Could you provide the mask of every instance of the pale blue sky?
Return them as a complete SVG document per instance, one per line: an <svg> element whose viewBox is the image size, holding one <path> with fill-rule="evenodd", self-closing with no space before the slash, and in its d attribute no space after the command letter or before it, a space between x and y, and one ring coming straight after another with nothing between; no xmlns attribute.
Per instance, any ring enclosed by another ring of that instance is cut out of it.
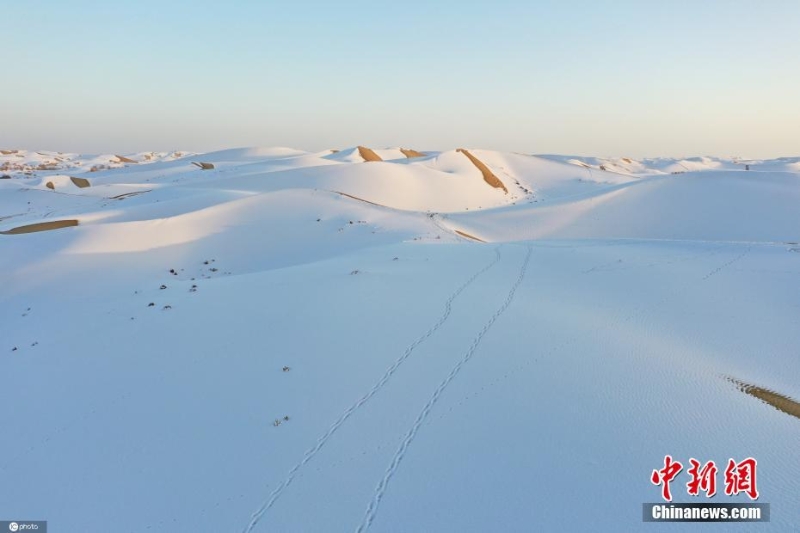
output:
<svg viewBox="0 0 800 533"><path fill-rule="evenodd" d="M0 147L89 152L124 152L178 149L202 151L235 146L289 146L312 150L359 144L439 149L467 146L533 153L646 156L703 154L766 157L800 154L800 7L797 0L613 1L506 1L482 2L286 1L64 1L26 0L2 5Z"/></svg>

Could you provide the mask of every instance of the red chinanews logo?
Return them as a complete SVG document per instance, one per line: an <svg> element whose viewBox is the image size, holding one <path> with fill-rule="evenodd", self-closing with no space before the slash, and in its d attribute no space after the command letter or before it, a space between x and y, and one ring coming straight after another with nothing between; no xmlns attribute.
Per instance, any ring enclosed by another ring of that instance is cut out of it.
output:
<svg viewBox="0 0 800 533"><path fill-rule="evenodd" d="M724 493L730 497L744 492L752 500L757 500L759 496L757 488L757 460L749 456L740 462L730 459L724 472ZM703 491L708 499L716 494L716 482L718 469L714 461L709 461L704 464L694 458L690 458L690 468L686 471L690 478L686 485L688 495L697 496ZM683 464L673 459L671 455L665 455L663 468L652 471L650 482L657 486L661 486L662 498L668 502L672 501L671 483L683 469Z"/></svg>

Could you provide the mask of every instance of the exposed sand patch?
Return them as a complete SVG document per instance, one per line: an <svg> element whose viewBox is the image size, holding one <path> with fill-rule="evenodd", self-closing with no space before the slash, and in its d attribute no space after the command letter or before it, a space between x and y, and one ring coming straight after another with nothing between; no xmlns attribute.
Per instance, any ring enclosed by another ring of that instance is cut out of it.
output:
<svg viewBox="0 0 800 533"><path fill-rule="evenodd" d="M365 161L370 162L378 162L383 161L381 157L376 154L373 150L362 146L358 146L358 150L360 155Z"/></svg>
<svg viewBox="0 0 800 533"><path fill-rule="evenodd" d="M17 154L18 152L18 150L0 150L0 154L4 155L8 155Z"/></svg>
<svg viewBox="0 0 800 533"><path fill-rule="evenodd" d="M203 170L205 170L214 169L215 167L212 163L204 162L192 162L192 164Z"/></svg>
<svg viewBox="0 0 800 533"><path fill-rule="evenodd" d="M502 189L507 195L508 190L501 180L495 176L485 164L475 157L465 149L457 149L457 152L463 153L481 172L485 181L491 186L495 188Z"/></svg>
<svg viewBox="0 0 800 533"><path fill-rule="evenodd" d="M400 151L408 158L412 158L423 157L427 155L423 153L412 149L408 149L400 148Z"/></svg>
<svg viewBox="0 0 800 533"><path fill-rule="evenodd" d="M736 385L739 390L758 399L780 411L800 419L800 404L791 398L767 389L748 384L730 377L729 380Z"/></svg>
<svg viewBox="0 0 800 533"><path fill-rule="evenodd" d="M69 227L78 226L79 224L78 220L73 219L69 220L62 220L31 224L22 226L6 231L0 231L0 234L9 235L25 234L59 229Z"/></svg>
<svg viewBox="0 0 800 533"><path fill-rule="evenodd" d="M88 180L84 178L74 177L69 177L72 184L79 188L86 188L91 186L91 184ZM44 184L48 189L55 190L56 188L56 183L58 183L60 188L64 183L57 180L53 181L48 181Z"/></svg>
<svg viewBox="0 0 800 533"><path fill-rule="evenodd" d="M467 233L459 230L455 230L455 233L459 235L468 239L483 243L487 242Z"/></svg>
<svg viewBox="0 0 800 533"><path fill-rule="evenodd" d="M373 202L350 194L338 191L331 191L333 192L342 196L343 196L356 200L380 207L389 207L384 205Z"/></svg>
<svg viewBox="0 0 800 533"><path fill-rule="evenodd" d="M119 155L115 155L116 158L122 163L131 163L136 164L139 162L132 159Z"/></svg>
<svg viewBox="0 0 800 533"><path fill-rule="evenodd" d="M84 178L74 177L70 177L71 182L76 186L80 188L86 188L91 186L90 182L88 180Z"/></svg>
<svg viewBox="0 0 800 533"><path fill-rule="evenodd" d="M107 198L109 199L120 200L143 194L150 192L152 191L150 190L145 190L143 191L136 191L125 193L110 197Z"/></svg>

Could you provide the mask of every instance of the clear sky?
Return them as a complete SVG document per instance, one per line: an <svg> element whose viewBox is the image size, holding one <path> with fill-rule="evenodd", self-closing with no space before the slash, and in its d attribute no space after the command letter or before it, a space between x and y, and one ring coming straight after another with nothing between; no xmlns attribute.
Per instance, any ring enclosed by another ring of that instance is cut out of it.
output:
<svg viewBox="0 0 800 533"><path fill-rule="evenodd" d="M0 147L87 152L125 152L180 149L202 151L235 146L289 146L311 150L357 145L447 149L462 146L525 152L616 156L701 155L764 157L800 154L800 0L756 0L472 1L170 1L25 0L4 3L0 12Z"/></svg>

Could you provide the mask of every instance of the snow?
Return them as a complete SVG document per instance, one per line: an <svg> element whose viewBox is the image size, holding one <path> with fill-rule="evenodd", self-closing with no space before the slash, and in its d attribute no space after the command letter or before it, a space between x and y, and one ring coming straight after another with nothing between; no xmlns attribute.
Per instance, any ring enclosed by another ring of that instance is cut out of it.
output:
<svg viewBox="0 0 800 533"><path fill-rule="evenodd" d="M0 233L44 222L78 220L76 227L0 236L0 428L0 517L32 517L69 531L218 531L625 531L642 529L641 503L659 501L660 489L648 481L668 453L681 462L757 458L760 501L772 504L770 530L789 531L798 521L800 420L740 390L739 381L799 400L800 310L800 158L751 161L730 158L634 159L511 154L467 147L509 190L491 187L468 158L454 149L409 159L398 148L374 149L383 162L365 162L356 148L313 153L287 148L244 148L204 154L165 152L97 156L20 150L0 155L8 179L0 180ZM672 485L676 501L698 501L686 495L684 473ZM719 529L718 525L670 524L670 530ZM748 502L747 497L717 495L711 502ZM726 530L750 530L747 524L726 524ZM209 171L191 165L195 161L215 164ZM72 177L87 179L91 186L79 188Z"/></svg>
<svg viewBox="0 0 800 533"><path fill-rule="evenodd" d="M769 160L760 160L738 157L724 158L703 156L699 157L677 158L646 158L637 160L625 157L617 157L605 158L556 155L547 155L540 156L555 161L599 170L602 165L606 171L629 175L637 175L678 174L686 172L714 170L744 170L748 166L753 170L800 172L800 157L786 157Z"/></svg>

